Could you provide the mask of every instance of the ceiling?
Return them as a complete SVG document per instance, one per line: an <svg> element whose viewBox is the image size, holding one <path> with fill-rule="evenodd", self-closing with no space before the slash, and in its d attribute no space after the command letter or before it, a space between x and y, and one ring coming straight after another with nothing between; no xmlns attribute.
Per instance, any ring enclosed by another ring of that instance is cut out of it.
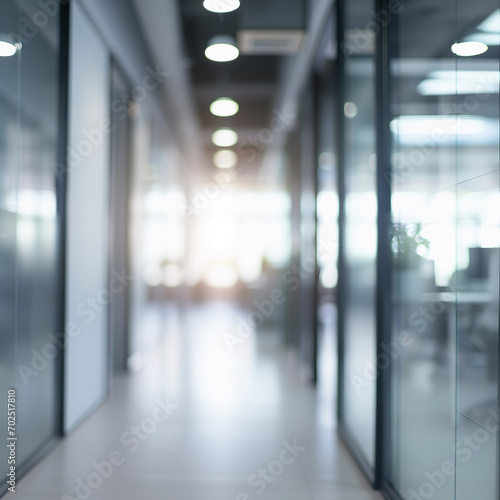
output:
<svg viewBox="0 0 500 500"><path fill-rule="evenodd" d="M259 133L270 126L270 122L273 116L272 110L277 98L277 93L283 68L284 55L251 55L243 53L234 61L223 63L214 62L207 59L204 54L207 42L212 36L221 34L230 35L236 38L244 23L243 5L234 12L223 14L212 13L204 8L202 0L178 0L181 17L182 34L187 62L188 73L193 86L195 111L201 131L202 145L208 169L212 168L211 161L212 155L218 149L210 142L213 131L220 127L232 127L239 133L239 141L235 149L241 151L251 147L256 160L240 162L240 173L244 178L246 183L254 181L263 156L264 144L255 145L259 140ZM219 97L230 97L236 100L240 107L239 112L233 117L221 118L213 116L209 109L210 104ZM291 0L265 0L275 8L282 10ZM303 0L292 0L295 4L305 5ZM266 17L262 16L262 22L266 21Z"/></svg>

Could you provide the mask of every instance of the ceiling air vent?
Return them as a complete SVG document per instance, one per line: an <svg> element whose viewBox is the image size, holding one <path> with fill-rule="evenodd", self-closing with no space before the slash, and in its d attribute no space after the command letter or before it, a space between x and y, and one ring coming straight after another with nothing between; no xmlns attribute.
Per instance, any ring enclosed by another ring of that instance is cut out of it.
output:
<svg viewBox="0 0 500 500"><path fill-rule="evenodd" d="M279 55L296 53L299 49L304 36L303 30L241 30L238 34L238 46L241 53L249 55Z"/></svg>
<svg viewBox="0 0 500 500"><path fill-rule="evenodd" d="M242 54L257 55L281 55L292 54L298 51L304 36L305 26L305 0L247 0L241 3L238 34L239 49Z"/></svg>

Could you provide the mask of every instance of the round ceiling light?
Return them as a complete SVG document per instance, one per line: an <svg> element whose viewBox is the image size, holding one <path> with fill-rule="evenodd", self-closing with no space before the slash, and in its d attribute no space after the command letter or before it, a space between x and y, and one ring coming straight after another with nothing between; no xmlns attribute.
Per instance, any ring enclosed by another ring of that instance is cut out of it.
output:
<svg viewBox="0 0 500 500"><path fill-rule="evenodd" d="M212 12L219 13L226 13L234 11L240 7L240 0L204 0L203 4L204 8Z"/></svg>
<svg viewBox="0 0 500 500"><path fill-rule="evenodd" d="M346 117L351 119L356 117L358 114L358 109L357 105L353 102L346 102L344 105L344 113Z"/></svg>
<svg viewBox="0 0 500 500"><path fill-rule="evenodd" d="M467 57L475 56L483 53L488 50L488 46L484 43L476 41L469 41L452 44L451 51L458 56Z"/></svg>
<svg viewBox="0 0 500 500"><path fill-rule="evenodd" d="M6 35L0 34L0 57L10 57L16 54L16 53L21 47L21 43L16 43L10 36Z"/></svg>
<svg viewBox="0 0 500 500"><path fill-rule="evenodd" d="M205 50L205 56L209 59L216 62L228 62L235 59L240 55L234 39L230 36L224 35L219 35L210 39Z"/></svg>
<svg viewBox="0 0 500 500"><path fill-rule="evenodd" d="M233 100L229 98L220 98L211 103L210 110L213 115L221 117L229 117L234 115L239 112L239 107L238 103Z"/></svg>
<svg viewBox="0 0 500 500"><path fill-rule="evenodd" d="M237 165L238 156L234 151L230 150L220 150L214 154L213 158L213 162L215 166L222 169L227 169L232 168Z"/></svg>
<svg viewBox="0 0 500 500"><path fill-rule="evenodd" d="M223 147L230 147L236 144L238 140L238 134L234 130L227 128L221 128L214 132L212 136L212 141L216 146Z"/></svg>

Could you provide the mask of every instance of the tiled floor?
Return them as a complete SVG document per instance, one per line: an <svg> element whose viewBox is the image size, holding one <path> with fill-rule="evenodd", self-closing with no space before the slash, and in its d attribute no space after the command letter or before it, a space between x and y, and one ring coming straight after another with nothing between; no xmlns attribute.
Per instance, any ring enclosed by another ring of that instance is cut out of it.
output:
<svg viewBox="0 0 500 500"><path fill-rule="evenodd" d="M331 355L332 338L325 335L322 365L324 383L316 391L300 382L292 356L284 351L275 335L264 332L257 338L251 336L231 352L222 335L231 332L238 314L236 309L226 304L213 303L186 311L178 326L169 328L164 344L147 358L139 372L115 379L111 399L65 440L37 467L19 482L16 500L69 500L89 498L93 500L256 500L372 500L382 498L372 491L336 437L333 413L334 359Z"/></svg>

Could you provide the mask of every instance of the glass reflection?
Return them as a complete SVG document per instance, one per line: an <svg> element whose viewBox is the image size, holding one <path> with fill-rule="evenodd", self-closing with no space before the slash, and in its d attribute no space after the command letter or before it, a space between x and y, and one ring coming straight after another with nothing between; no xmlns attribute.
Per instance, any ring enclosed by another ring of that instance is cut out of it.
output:
<svg viewBox="0 0 500 500"><path fill-rule="evenodd" d="M375 355L375 292L376 270L377 220L375 137L374 119L375 71L374 48L372 44L374 33L368 28L373 4L367 0L357 0L345 3L346 15L345 21L346 29L344 35L347 45L345 68L345 103L341 108L344 115L345 151L345 239L344 243L345 261L345 341L344 362L345 366L344 381L344 425L353 437L369 466L374 466L375 424L375 377L372 372L376 364ZM365 27L362 43L355 37Z"/></svg>
<svg viewBox="0 0 500 500"><path fill-rule="evenodd" d="M0 315L0 386L3 395L12 387L17 388L17 466L22 465L46 444L55 435L57 420L56 393L56 366L59 350L50 340L49 335L56 333L56 285L57 281L56 232L56 202L54 176L54 167L57 163L58 91L58 16L54 15L48 24L40 28L31 43L26 43L13 56L0 58L0 298L2 311ZM14 35L26 20L25 3L8 0L1 3L0 32ZM0 471L5 471L7 461L2 450ZM0 415L0 424L6 429L5 415Z"/></svg>
<svg viewBox="0 0 500 500"><path fill-rule="evenodd" d="M392 62L393 108L391 130L393 134L392 177L392 232L394 308L393 340L403 333L410 336L409 346L402 350L393 364L392 401L392 460L390 480L404 498L469 499L479 494L485 500L496 499L497 477L496 431L491 431L497 408L499 248L499 156L498 43L492 43L487 50L470 57L463 57L454 43L474 40L489 30L500 34L493 21L498 11L498 2L483 1L473 9L463 0L450 0L432 6L432 17L424 4L411 4L399 14L392 34L399 53ZM451 469L442 469L449 461Z"/></svg>

